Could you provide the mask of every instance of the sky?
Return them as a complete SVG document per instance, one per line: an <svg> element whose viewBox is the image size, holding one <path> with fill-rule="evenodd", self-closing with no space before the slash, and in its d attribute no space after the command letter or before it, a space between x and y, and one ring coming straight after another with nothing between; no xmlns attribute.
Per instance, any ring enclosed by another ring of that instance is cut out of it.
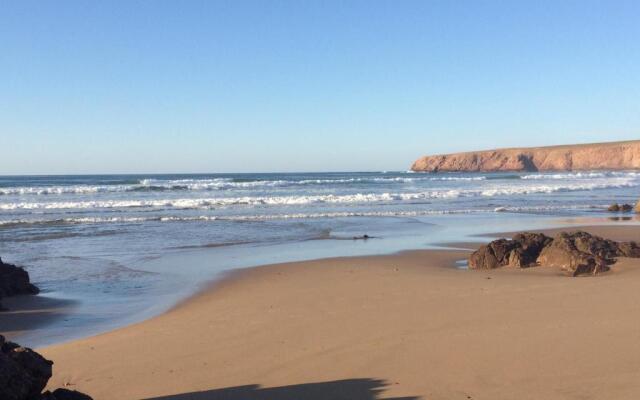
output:
<svg viewBox="0 0 640 400"><path fill-rule="evenodd" d="M0 13L0 174L55 174L208 172L345 171L405 170L420 155L494 148L640 139L640 1L263 1L1 1Z"/></svg>

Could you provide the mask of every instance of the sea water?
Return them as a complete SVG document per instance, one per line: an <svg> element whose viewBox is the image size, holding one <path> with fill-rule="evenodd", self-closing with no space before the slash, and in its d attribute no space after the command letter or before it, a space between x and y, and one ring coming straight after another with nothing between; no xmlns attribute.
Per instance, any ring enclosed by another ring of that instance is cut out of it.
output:
<svg viewBox="0 0 640 400"><path fill-rule="evenodd" d="M25 266L45 297L73 300L75 305L58 321L26 334L22 339L27 345L43 345L97 333L158 314L229 270L263 264L323 257L386 253L405 249L434 247L482 233L607 220L606 206L615 201L633 203L639 198L640 173L633 171L597 171L568 173L424 173L396 172L154 175L44 176L0 176L0 256L3 260ZM365 241L352 239L366 234L372 238Z"/></svg>

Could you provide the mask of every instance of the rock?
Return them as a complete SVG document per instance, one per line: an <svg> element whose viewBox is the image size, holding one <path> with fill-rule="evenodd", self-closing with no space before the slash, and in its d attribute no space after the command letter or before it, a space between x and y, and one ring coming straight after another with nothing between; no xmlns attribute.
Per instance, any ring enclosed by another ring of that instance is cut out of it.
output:
<svg viewBox="0 0 640 400"><path fill-rule="evenodd" d="M576 276L583 274L595 274L609 270L608 263L604 258L580 251L570 237L564 236L559 236L554 239L550 245L543 249L537 261L540 265L552 267L559 267L569 275ZM560 235L568 235L564 233Z"/></svg>
<svg viewBox="0 0 640 400"><path fill-rule="evenodd" d="M551 238L543 234L537 233L522 233L514 236L511 240L505 239L500 239L493 241L487 245L483 245L479 249L472 253L469 259L469 267L472 269L491 269L506 266L525 268L534 265L541 250L545 246L551 241Z"/></svg>
<svg viewBox="0 0 640 400"><path fill-rule="evenodd" d="M640 140L632 141L540 147L499 149L429 156L421 157L413 163L410 170L423 172L462 171L556 171L640 169Z"/></svg>
<svg viewBox="0 0 640 400"><path fill-rule="evenodd" d="M5 341L4 337L0 334L0 399L7 400L28 400L40 398L41 393L52 374L52 362L47 360L31 349L22 347L17 344Z"/></svg>
<svg viewBox="0 0 640 400"><path fill-rule="evenodd" d="M366 234L365 234L361 236L355 236L354 235L353 240L367 240L373 238L375 238Z"/></svg>
<svg viewBox="0 0 640 400"><path fill-rule="evenodd" d="M39 289L34 285L30 283L29 274L22 268L11 264L5 263L0 258L0 297L4 297L21 294L35 294L39 293Z"/></svg>
<svg viewBox="0 0 640 400"><path fill-rule="evenodd" d="M28 272L22 268L14 265L5 263L0 258L0 300L4 297L22 294L35 294L39 293L39 289L35 285L31 284ZM0 302L0 311L4 310Z"/></svg>
<svg viewBox="0 0 640 400"><path fill-rule="evenodd" d="M475 251L470 255L468 263L470 269L492 269L504 266L508 264L509 260L505 259L505 255L511 252L515 247L515 243L511 242L506 239L498 239L486 245L482 245L479 249Z"/></svg>
<svg viewBox="0 0 640 400"><path fill-rule="evenodd" d="M640 213L640 201L638 201L635 206L633 210L636 213Z"/></svg>
<svg viewBox="0 0 640 400"><path fill-rule="evenodd" d="M608 239L604 239L598 236L592 235L586 232L580 231L569 233L565 232L561 233L554 238L554 242L557 240L562 242L566 241L570 242L578 250L582 252L602 258L604 260L611 260L619 255L618 243Z"/></svg>
<svg viewBox="0 0 640 400"><path fill-rule="evenodd" d="M629 204L624 204L620 206L620 210L623 212L629 212L633 210L633 206Z"/></svg>
<svg viewBox="0 0 640 400"><path fill-rule="evenodd" d="M571 233L563 232L556 236L550 245L543 249L537 261L541 265L559 267L572 276L583 274L595 274L609 270L608 265L615 263L615 257L640 257L640 247L634 242L617 242L579 231Z"/></svg>
<svg viewBox="0 0 640 400"><path fill-rule="evenodd" d="M506 266L524 268L539 265L558 267L573 276L584 274L595 274L609 270L608 265L615 263L615 257L631 257L640 258L640 246L634 242L617 242L599 237L585 232L578 231L572 233L562 232L552 239L544 234L536 233L523 233L515 235L512 240L504 239L499 239L482 246L469 256L469 269L491 269Z"/></svg>
<svg viewBox="0 0 640 400"><path fill-rule="evenodd" d="M618 245L618 256L623 257L640 258L640 246L635 242L619 242Z"/></svg>
<svg viewBox="0 0 640 400"><path fill-rule="evenodd" d="M64 389L57 389L52 392L41 393L52 375L52 368L53 362L46 359L36 352L28 348L23 347L15 343L6 341L4 336L0 335L0 400L93 400L88 396L80 392Z"/></svg>
<svg viewBox="0 0 640 400"><path fill-rule="evenodd" d="M44 400L92 400L91 397L83 393L77 391L60 388L50 392L48 391L43 394L41 399Z"/></svg>
<svg viewBox="0 0 640 400"><path fill-rule="evenodd" d="M615 203L611 205L607 208L607 211L612 212L618 212L620 211L620 207L619 204Z"/></svg>

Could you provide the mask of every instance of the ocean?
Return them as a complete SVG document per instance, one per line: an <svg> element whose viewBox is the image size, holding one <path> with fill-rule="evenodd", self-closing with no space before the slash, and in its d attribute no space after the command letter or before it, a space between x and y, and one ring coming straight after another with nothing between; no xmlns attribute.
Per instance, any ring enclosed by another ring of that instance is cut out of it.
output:
<svg viewBox="0 0 640 400"><path fill-rule="evenodd" d="M611 222L605 208L614 201L634 204L638 197L640 173L632 171L597 171L568 173L437 173L385 172L150 175L0 176L0 256L3 260L25 266L44 296L73 302L68 316L23 337L20 342L34 346L59 342L105 331L160 313L201 288L205 284L235 269L269 263L322 257L385 253L407 249L440 246L443 242L473 238L476 234L562 224L575 225L589 221ZM372 238L364 241L352 239L366 234Z"/></svg>

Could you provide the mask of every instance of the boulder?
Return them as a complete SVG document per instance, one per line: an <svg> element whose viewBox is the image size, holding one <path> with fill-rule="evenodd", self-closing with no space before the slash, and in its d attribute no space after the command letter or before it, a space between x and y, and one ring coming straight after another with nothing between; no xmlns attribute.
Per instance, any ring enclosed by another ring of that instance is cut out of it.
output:
<svg viewBox="0 0 640 400"><path fill-rule="evenodd" d="M31 284L28 272L22 268L11 264L5 263L0 258L0 300L4 297L22 294L35 294L39 293L39 289L35 285ZM0 304L0 311L3 310L1 302Z"/></svg>
<svg viewBox="0 0 640 400"><path fill-rule="evenodd" d="M76 391L65 389L57 389L52 392L41 393L52 375L52 368L53 362L46 359L36 352L28 348L23 347L15 343L6 341L4 336L0 335L0 400L93 400L88 396Z"/></svg>
<svg viewBox="0 0 640 400"><path fill-rule="evenodd" d="M640 258L640 247L637 243L632 241L633 242L620 242L617 244L618 248L618 256L621 257Z"/></svg>
<svg viewBox="0 0 640 400"><path fill-rule="evenodd" d="M40 398L42 392L52 374L52 362L44 358L37 353L28 348L22 347L17 344L5 341L4 337L0 334L0 399L7 400L27 400Z"/></svg>
<svg viewBox="0 0 640 400"><path fill-rule="evenodd" d="M609 270L608 263L606 259L580 251L570 239L560 239L556 238L550 245L543 249L537 261L540 265L552 267L557 267L561 269L571 276L577 276L583 274L595 274Z"/></svg>
<svg viewBox="0 0 640 400"><path fill-rule="evenodd" d="M629 212L633 210L633 206L629 204L622 204L612 203L607 209L607 211L612 212Z"/></svg>
<svg viewBox="0 0 640 400"><path fill-rule="evenodd" d="M619 204L615 203L611 205L607 208L607 211L612 212L618 212L620 211L620 207Z"/></svg>
<svg viewBox="0 0 640 400"><path fill-rule="evenodd" d="M510 254L515 247L515 243L506 239L501 239L490 242L488 245L483 245L477 250L470 255L468 264L470 269L492 269L504 266L508 264L509 260L505 255Z"/></svg>
<svg viewBox="0 0 640 400"><path fill-rule="evenodd" d="M524 268L529 267L535 264L539 253L552 239L544 234L536 233L521 233L514 236L511 240L505 239L499 239L491 242L487 245L483 245L479 249L472 253L469 259L469 267L473 269L491 269L506 266Z"/></svg>
<svg viewBox="0 0 640 400"><path fill-rule="evenodd" d="M35 294L39 293L39 289L34 285L30 283L29 274L22 268L11 264L5 263L0 258L0 297L4 297L21 294Z"/></svg>
<svg viewBox="0 0 640 400"><path fill-rule="evenodd" d="M539 265L559 267L572 276L583 274L595 274L609 270L608 265L615 263L615 257L640 257L640 247L634 242L617 242L579 231L570 233L563 232L557 235L550 244L542 250L537 261Z"/></svg>
<svg viewBox="0 0 640 400"><path fill-rule="evenodd" d="M608 265L613 264L617 257L631 257L640 258L640 246L635 242L617 242L584 232L579 231L571 233L563 232L552 238L540 233L521 233L514 236L511 240L505 239L499 239L482 246L469 256L469 268L474 269L491 269L506 266L524 268L539 265L558 267L565 271L572 276L584 274L595 274L609 270Z"/></svg>
<svg viewBox="0 0 640 400"><path fill-rule="evenodd" d="M574 246L578 250L587 254L597 256L605 260L611 260L619 255L618 243L608 239L604 239L598 236L593 235L582 231L572 232L573 233L562 232L554 238L554 242L567 242Z"/></svg>
<svg viewBox="0 0 640 400"><path fill-rule="evenodd" d="M638 201L635 205L633 211L636 213L640 213L640 201Z"/></svg>

